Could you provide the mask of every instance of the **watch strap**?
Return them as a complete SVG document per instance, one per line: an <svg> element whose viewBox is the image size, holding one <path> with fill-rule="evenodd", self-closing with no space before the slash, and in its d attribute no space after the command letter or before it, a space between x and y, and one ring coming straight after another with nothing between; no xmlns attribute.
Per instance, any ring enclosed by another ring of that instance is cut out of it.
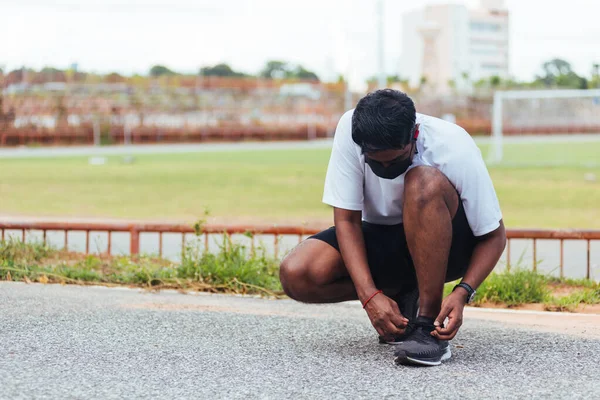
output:
<svg viewBox="0 0 600 400"><path fill-rule="evenodd" d="M467 291L467 304L469 304L471 302L474 295L476 291L468 284L464 282L460 282L453 290L453 292L456 288L461 287Z"/></svg>

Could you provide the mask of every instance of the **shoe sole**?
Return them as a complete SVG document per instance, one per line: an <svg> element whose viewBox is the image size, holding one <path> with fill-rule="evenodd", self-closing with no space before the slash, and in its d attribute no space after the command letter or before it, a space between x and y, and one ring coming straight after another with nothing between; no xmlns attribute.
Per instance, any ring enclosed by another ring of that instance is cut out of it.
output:
<svg viewBox="0 0 600 400"><path fill-rule="evenodd" d="M445 351L439 359L420 359L404 355L400 356L395 359L396 364L411 365L436 366L441 365L442 362L447 360L451 358L451 353L450 346L448 346Z"/></svg>
<svg viewBox="0 0 600 400"><path fill-rule="evenodd" d="M380 339L379 343L382 344L395 345L399 345L403 343L403 341L385 341L384 339Z"/></svg>

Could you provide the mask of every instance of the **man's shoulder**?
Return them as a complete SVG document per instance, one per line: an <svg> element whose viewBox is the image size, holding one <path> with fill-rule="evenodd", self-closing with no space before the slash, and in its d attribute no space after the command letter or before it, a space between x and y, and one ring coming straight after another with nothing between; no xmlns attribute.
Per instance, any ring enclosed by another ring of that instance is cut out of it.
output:
<svg viewBox="0 0 600 400"><path fill-rule="evenodd" d="M345 142L352 141L351 136L352 138L352 117L355 109L347 110L340 118L335 132L336 142L341 140Z"/></svg>
<svg viewBox="0 0 600 400"><path fill-rule="evenodd" d="M355 110L354 108L347 111L340 117L339 124L340 125L351 128L352 122L352 117Z"/></svg>
<svg viewBox="0 0 600 400"><path fill-rule="evenodd" d="M419 113L416 113L416 121L420 126L422 133L437 133L462 134L468 134L465 129L456 124L449 121L428 115Z"/></svg>
<svg viewBox="0 0 600 400"><path fill-rule="evenodd" d="M417 121L420 125L419 146L421 157L432 165L436 165L448 167L454 165L463 165L465 160L481 153L473 139L466 130L454 123L438 118L421 114L417 114Z"/></svg>

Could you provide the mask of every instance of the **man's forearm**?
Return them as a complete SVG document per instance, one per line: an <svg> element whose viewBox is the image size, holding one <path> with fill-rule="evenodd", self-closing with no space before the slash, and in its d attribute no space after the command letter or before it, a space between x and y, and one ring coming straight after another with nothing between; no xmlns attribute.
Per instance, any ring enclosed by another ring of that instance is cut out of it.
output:
<svg viewBox="0 0 600 400"><path fill-rule="evenodd" d="M504 226L501 220L500 228L481 238L474 249L470 264L463 279L464 282L475 288L479 287L495 267L503 252L506 244L506 234Z"/></svg>
<svg viewBox="0 0 600 400"><path fill-rule="evenodd" d="M336 221L336 233L342 258L356 289L359 299L363 302L377 289L373 281L368 264L366 251L361 224L351 221L343 220L341 221Z"/></svg>

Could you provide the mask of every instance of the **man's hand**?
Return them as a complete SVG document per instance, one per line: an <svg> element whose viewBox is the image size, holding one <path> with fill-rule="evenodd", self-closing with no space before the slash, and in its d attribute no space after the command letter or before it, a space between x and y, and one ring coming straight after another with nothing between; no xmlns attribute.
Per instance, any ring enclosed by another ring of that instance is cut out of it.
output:
<svg viewBox="0 0 600 400"><path fill-rule="evenodd" d="M391 340L395 336L403 334L408 323L408 320L401 314L397 303L382 293L378 294L370 300L365 308L366 311L372 324L379 334L388 340Z"/></svg>
<svg viewBox="0 0 600 400"><path fill-rule="evenodd" d="M445 298L442 304L441 311L434 323L436 329L431 334L435 337L441 340L450 340L454 338L458 332L463 320L463 312L466 302L466 296L464 291L459 288ZM447 327L442 327L446 317L449 321Z"/></svg>

